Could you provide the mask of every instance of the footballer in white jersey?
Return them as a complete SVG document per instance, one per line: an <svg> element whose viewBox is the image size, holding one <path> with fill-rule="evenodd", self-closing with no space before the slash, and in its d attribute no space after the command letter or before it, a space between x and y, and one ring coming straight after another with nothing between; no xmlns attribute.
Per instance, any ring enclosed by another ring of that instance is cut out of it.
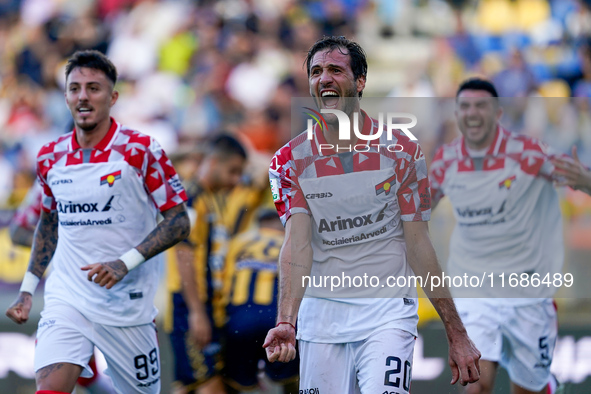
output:
<svg viewBox="0 0 591 394"><path fill-rule="evenodd" d="M514 275L543 279L562 273L564 254L562 223L558 197L553 185L555 155L541 142L526 136L513 134L499 126L501 112L495 87L488 81L475 78L460 84L456 100L456 115L462 136L438 150L431 164L429 176L434 207L443 196L449 196L457 223L452 236L446 274L460 276L493 277L497 283L488 281L476 289L467 287L451 288L458 310L471 338L482 353L481 380L467 388L468 393L492 392L497 364L508 370L514 393L536 393L547 388L552 393L550 369L557 332L556 310L551 298L556 290L555 286L501 286L500 277Z"/></svg>
<svg viewBox="0 0 591 394"><path fill-rule="evenodd" d="M298 339L316 342L339 343L363 340L378 328L399 328L416 336L416 325L418 321L416 288L409 288L402 292L397 288L348 285L348 277L376 276L383 285L388 276L410 276L414 273L407 263L402 221L427 221L430 215L426 164L419 146L398 131L396 142L405 148L401 152L393 153L370 146L369 151L338 153L317 148L326 143L318 126L312 140L307 140L305 132L277 152L270 169L270 182L274 187L275 202L284 225L293 213L304 212L312 218L312 247L314 259L310 275L310 282L299 310L298 320L299 324ZM334 287L319 285L320 279L332 275L345 277L345 286ZM379 123L362 112L365 118L363 133L370 135L376 132ZM381 143L388 143L384 132ZM334 325L334 329L325 330L326 325Z"/></svg>
<svg viewBox="0 0 591 394"><path fill-rule="evenodd" d="M494 140L481 157L472 157L463 137L439 149L431 164L430 175L432 198L436 201L446 195L452 203L456 224L451 239L448 269L450 276L462 276L465 272L470 276L493 275L496 280L503 273L508 280L510 274L536 274L541 278L561 272L564 258L564 249L562 233L562 221L557 193L552 183L553 164L550 150L542 143L526 136L513 134L499 126L494 132ZM475 294L471 288L452 288L452 294L456 297L486 297L487 302L517 304L530 304L539 302L541 297L551 297L556 290L553 286L526 286L514 288L514 293L508 293L509 288L502 289L491 281L487 281ZM505 302L501 297L513 297L518 297Z"/></svg>
<svg viewBox="0 0 591 394"><path fill-rule="evenodd" d="M58 211L58 242L53 259L54 263L45 291L46 304L59 299L79 309L90 321L116 326L127 326L151 323L157 312L152 302L158 285L159 266L155 259L149 260L127 274L118 284L108 291L98 286L89 286L85 273L79 268L95 262L112 261L124 253L133 245L137 245L155 228L158 213L184 202L184 190L170 162L156 141L136 131L128 129L112 120L111 127L103 140L91 150L80 149L73 133L65 134L56 141L43 147L38 156L39 178L43 186L42 208L45 212Z"/></svg>
<svg viewBox="0 0 591 394"><path fill-rule="evenodd" d="M17 298L7 311L7 315L20 325L27 321L32 303L31 298L40 279L51 260L52 270L45 286L45 303L37 333L35 364L37 389L42 393L71 393L78 377L92 377L88 362L96 345L104 354L115 389L119 393L156 393L160 391L160 372L158 343L153 320L157 312L153 304L158 278L159 266L153 257L186 237L189 232L189 219L184 205L186 194L170 161L157 142L147 136L118 124L108 113L119 97L114 87L117 77L115 66L98 51L78 51L70 58L66 67L66 102L73 116L75 127L73 131L44 146L37 155L37 175L43 190L41 215L34 240L30 264ZM157 224L157 216L162 214L162 220Z"/></svg>
<svg viewBox="0 0 591 394"><path fill-rule="evenodd" d="M362 278L374 276L379 282L389 276L401 278L439 273L440 269L429 237L427 223L430 213L430 198L425 160L419 145L401 132L393 132L389 141L377 122L360 109L359 100L365 85L367 65L362 47L344 37L326 37L313 44L306 61L311 93L318 109L337 109L358 123L359 139L339 140L336 115L324 113L322 129L317 125L309 139L307 133L300 134L278 151L272 160L269 173L273 197L280 217L286 228L286 235L280 257L279 292L277 327L270 330L264 344L270 361L288 362L295 357L296 323L300 354L300 391L326 393L365 393L390 392L409 393L417 318L416 287L393 289L383 283L354 283ZM455 382L465 384L478 380L480 355L467 336L447 290L441 289L440 295L432 299L443 317L450 340L450 358ZM342 278L341 286L331 287L333 279L326 283L323 278ZM401 146L396 151L380 148L380 144ZM349 144L359 149L339 149Z"/></svg>

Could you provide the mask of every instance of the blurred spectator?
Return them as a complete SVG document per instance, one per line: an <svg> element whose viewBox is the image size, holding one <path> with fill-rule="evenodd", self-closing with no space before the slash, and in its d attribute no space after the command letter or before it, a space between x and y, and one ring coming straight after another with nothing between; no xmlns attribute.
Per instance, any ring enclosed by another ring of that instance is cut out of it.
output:
<svg viewBox="0 0 591 394"><path fill-rule="evenodd" d="M535 90L536 86L534 77L524 59L521 51L517 49L513 49L509 56L507 68L503 70L493 77L493 81L498 91L499 97L525 97Z"/></svg>
<svg viewBox="0 0 591 394"><path fill-rule="evenodd" d="M591 46L588 44L582 46L579 50L579 54L581 62L582 77L574 83L573 92L573 97L591 97Z"/></svg>
<svg viewBox="0 0 591 394"><path fill-rule="evenodd" d="M473 34L466 30L461 13L457 12L455 13L456 25L456 31L449 39L450 44L458 56L469 70L475 67L481 59L481 55L480 50L477 46ZM464 3L462 0L460 3Z"/></svg>
<svg viewBox="0 0 591 394"><path fill-rule="evenodd" d="M591 164L591 50L587 41L591 34L591 0L173 0L0 0L0 147L6 148L0 154L0 208L16 203L29 183L36 153L45 142L72 128L69 112L64 103L64 60L77 49L96 49L109 54L120 71L120 99L112 114L127 126L137 128L155 137L169 154L195 144L222 129L241 136L263 159L302 130L292 130L292 97L309 97L308 79L300 58L322 34L345 35L359 40L366 49L372 73L363 96L434 97L419 114L434 114L419 127L421 145L428 161L435 148L457 136L457 124L445 114L449 102L435 97L454 97L458 83L474 72L494 80L501 96L522 97L505 108L504 124L513 130L538 136L564 151L576 143L582 163Z"/></svg>
<svg viewBox="0 0 591 394"><path fill-rule="evenodd" d="M494 79L502 96L528 96L537 91L538 85L559 76L568 77L573 96L590 96L591 75L588 49L582 49L577 60L574 43L585 41L582 35L591 32L589 2L580 0L485 0L478 2L459 0L408 0L397 2L377 0L206 0L194 1L132 0L5 0L0 3L0 38L4 44L0 49L0 139L12 144L49 139L47 135L64 132L70 127L63 102L63 60L76 49L91 48L107 52L120 69L122 98L117 116L130 125L149 130L170 150L175 150L180 141L197 140L222 128L245 135L260 151L270 151L287 140L297 130L290 130L290 98L307 95L307 76L297 58L323 34L356 36L360 26L374 31L362 32L373 48L367 55L373 68L383 76L379 82L368 86L368 95L388 93L412 96L454 96L454 86L470 72L483 73ZM404 56L396 56L396 63L379 59L388 53L405 47ZM427 52L414 51L413 44L424 44ZM37 148L38 142L25 148L27 152ZM382 37L381 27L393 30Z"/></svg>
<svg viewBox="0 0 591 394"><path fill-rule="evenodd" d="M587 36L591 35L591 18L590 5L588 1L578 0L576 5L566 17L566 27L571 37Z"/></svg>

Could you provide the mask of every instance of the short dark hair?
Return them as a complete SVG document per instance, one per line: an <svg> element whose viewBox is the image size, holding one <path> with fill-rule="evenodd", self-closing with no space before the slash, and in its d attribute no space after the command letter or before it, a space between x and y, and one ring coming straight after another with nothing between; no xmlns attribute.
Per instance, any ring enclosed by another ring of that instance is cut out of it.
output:
<svg viewBox="0 0 591 394"><path fill-rule="evenodd" d="M113 84L115 84L117 80L117 70L113 63L102 53L96 50L82 50L74 53L68 60L65 73L67 79L70 73L76 68L84 67L102 71Z"/></svg>
<svg viewBox="0 0 591 394"><path fill-rule="evenodd" d="M475 77L476 78L471 78L464 81L460 84L456 94L456 99L462 91L467 90L481 90L486 91L490 93L492 97L498 98L498 94L496 89L492 83L486 79Z"/></svg>
<svg viewBox="0 0 591 394"><path fill-rule="evenodd" d="M211 154L217 154L223 157L227 157L237 155L243 158L243 159L247 159L247 154L245 149L238 139L237 139L231 135L223 133L217 135L211 139L208 145L208 152Z"/></svg>
<svg viewBox="0 0 591 394"><path fill-rule="evenodd" d="M366 77L368 68L366 54L362 47L357 43L342 36L324 36L323 38L317 41L313 45L308 52L304 62L306 67L308 77L310 76L312 59L316 53L328 49L331 51L337 49L343 53L341 49L346 49L350 57L350 65L356 81L361 76ZM358 96L362 97L362 91Z"/></svg>

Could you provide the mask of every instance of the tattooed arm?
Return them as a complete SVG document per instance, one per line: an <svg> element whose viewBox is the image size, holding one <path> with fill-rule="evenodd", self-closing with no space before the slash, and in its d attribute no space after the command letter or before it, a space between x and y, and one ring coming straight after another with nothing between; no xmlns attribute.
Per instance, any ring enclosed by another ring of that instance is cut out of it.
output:
<svg viewBox="0 0 591 394"><path fill-rule="evenodd" d="M40 279L42 277L50 262L56 249L58 237L58 222L57 211L53 211L49 213L42 212L34 237L32 251L28 271ZM32 305L32 294L24 291L19 293L18 297L8 309L6 315L14 321L19 324L25 323L28 319L30 310Z"/></svg>
<svg viewBox="0 0 591 394"><path fill-rule="evenodd" d="M190 229L190 222L185 204L181 204L163 212L164 219L136 248L146 259L148 259L162 252L183 240L189 235Z"/></svg>
<svg viewBox="0 0 591 394"><path fill-rule="evenodd" d="M185 204L181 204L161 213L165 217L157 226L135 249L147 260L151 258L176 244L187 237L190 231L190 223ZM80 268L85 271L89 271L87 276L89 281L93 281L101 286L110 289L124 277L128 272L127 267L121 259L109 262L91 264Z"/></svg>

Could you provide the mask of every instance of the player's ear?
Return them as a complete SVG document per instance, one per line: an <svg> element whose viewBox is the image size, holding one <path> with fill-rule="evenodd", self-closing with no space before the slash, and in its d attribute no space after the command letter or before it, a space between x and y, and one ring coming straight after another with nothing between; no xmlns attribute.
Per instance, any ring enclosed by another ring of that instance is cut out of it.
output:
<svg viewBox="0 0 591 394"><path fill-rule="evenodd" d="M118 91L113 89L111 93L110 107L112 107L116 102L118 98L119 94L119 92Z"/></svg>
<svg viewBox="0 0 591 394"><path fill-rule="evenodd" d="M357 89L357 93L361 93L364 90L366 82L366 76L362 75L360 75L356 80Z"/></svg>

